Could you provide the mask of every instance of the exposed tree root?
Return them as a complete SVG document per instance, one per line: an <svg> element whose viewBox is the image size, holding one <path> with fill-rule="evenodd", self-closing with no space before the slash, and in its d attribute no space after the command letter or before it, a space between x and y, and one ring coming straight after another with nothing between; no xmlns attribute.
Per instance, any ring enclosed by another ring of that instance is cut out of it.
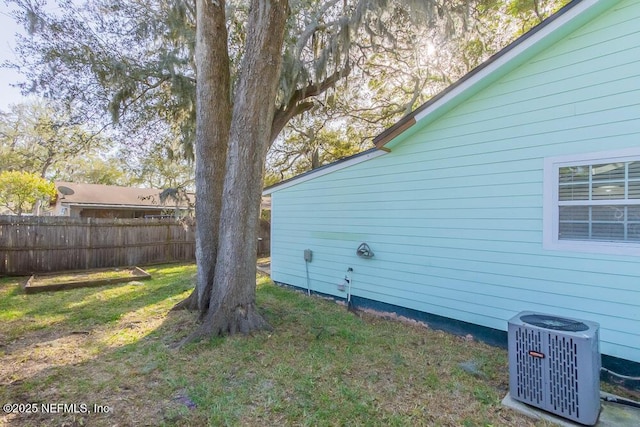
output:
<svg viewBox="0 0 640 427"><path fill-rule="evenodd" d="M177 311L181 310L198 311L200 312L200 320L203 320L206 316L209 306L208 302L211 291L211 287L207 289L204 294L203 299L205 303L202 307L198 305L197 288L192 291L192 292L187 298L181 301L172 307L170 311Z"/></svg>
<svg viewBox="0 0 640 427"><path fill-rule="evenodd" d="M181 347L186 344L218 336L224 336L233 335L240 333L247 335L253 332L266 330L269 331L274 330L258 311L254 303L244 305L238 305L233 308L226 309L223 307L219 308L216 313L208 313L196 330L182 341L178 346Z"/></svg>
<svg viewBox="0 0 640 427"><path fill-rule="evenodd" d="M193 311L198 310L197 297L197 291L194 289L190 295L185 299L181 301L172 307L170 311L174 311L185 310Z"/></svg>

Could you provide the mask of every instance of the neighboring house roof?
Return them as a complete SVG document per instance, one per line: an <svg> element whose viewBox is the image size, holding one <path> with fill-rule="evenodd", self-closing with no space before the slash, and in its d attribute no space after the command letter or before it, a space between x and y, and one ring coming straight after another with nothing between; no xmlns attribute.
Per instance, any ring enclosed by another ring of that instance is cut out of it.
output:
<svg viewBox="0 0 640 427"><path fill-rule="evenodd" d="M263 194L266 195L319 176L384 154L423 126L440 117L521 64L599 14L617 4L621 0L573 0L551 16L494 55L450 86L374 138L375 148L366 151L292 178L264 189ZM374 155L376 150L384 150ZM421 126L414 126L420 122Z"/></svg>
<svg viewBox="0 0 640 427"><path fill-rule="evenodd" d="M175 208L176 204L173 199L169 199L162 203L160 201L160 193L164 190L156 189L114 186L110 185L76 183L61 181L55 181L55 185L58 192L57 201L63 204L91 208L129 208L162 209ZM195 193L188 193L189 205L184 201L178 203L179 208L187 208L192 207L195 203ZM266 210L271 210L271 202L269 198L263 198L261 205L261 209ZM71 190L74 194L64 194L60 190L61 187L65 187Z"/></svg>
<svg viewBox="0 0 640 427"><path fill-rule="evenodd" d="M163 204L160 200L160 193L164 190L158 189L151 189L127 187L97 184L86 184L56 181L55 185L58 192L58 201L65 204L85 207L116 208L173 208L177 205L172 199L168 199ZM191 192L189 195L190 203L194 203L195 197ZM187 208L188 206L186 202L182 201L177 206Z"/></svg>

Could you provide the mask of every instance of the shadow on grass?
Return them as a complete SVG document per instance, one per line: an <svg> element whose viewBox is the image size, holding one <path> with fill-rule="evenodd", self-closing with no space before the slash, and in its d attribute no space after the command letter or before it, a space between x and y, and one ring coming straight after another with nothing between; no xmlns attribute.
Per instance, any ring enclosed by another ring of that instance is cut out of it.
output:
<svg viewBox="0 0 640 427"><path fill-rule="evenodd" d="M23 288L29 278L27 275L23 277L8 277L0 278L0 301L5 298L16 296L20 294L24 294Z"/></svg>
<svg viewBox="0 0 640 427"><path fill-rule="evenodd" d="M170 327L165 324L133 343L103 349L96 355L80 360L54 360L46 367L40 359L35 370L27 368L28 374L23 378L2 385L0 396L4 402L27 403L35 404L38 412L6 415L4 421L7 425L33 426L128 425L161 425L167 411L174 405L178 411L181 407L173 402L173 388L167 385L173 382L166 372L171 364L166 362L174 356L164 343L163 335L173 333L176 326L172 321ZM50 403L67 405L49 408ZM11 352L19 351L10 347ZM191 322L184 320L185 326ZM86 339L91 339L92 335L87 335ZM0 424L4 425L1 415Z"/></svg>
<svg viewBox="0 0 640 427"><path fill-rule="evenodd" d="M5 340L10 340L20 333L32 333L31 339L11 344L14 350L27 346L35 345L39 341L47 341L71 334L90 333L95 329L118 321L127 315L141 309L154 306L164 301L173 300L177 303L180 295L193 288L193 273L196 266L174 266L168 268L156 267L150 269L156 274L151 280L68 290L30 294L25 294L21 287L22 282L4 283L4 289L0 293L0 311L11 310L19 314L20 319L4 318Z"/></svg>

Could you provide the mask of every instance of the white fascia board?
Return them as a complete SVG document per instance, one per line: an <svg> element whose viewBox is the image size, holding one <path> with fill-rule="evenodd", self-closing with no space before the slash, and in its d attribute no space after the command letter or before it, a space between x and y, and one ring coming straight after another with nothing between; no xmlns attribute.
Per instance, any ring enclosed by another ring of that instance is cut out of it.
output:
<svg viewBox="0 0 640 427"><path fill-rule="evenodd" d="M299 176L283 182L282 184L277 184L269 188L265 189L262 193L263 196L271 195L273 193L290 187L319 177L372 159L387 154L389 151L381 150L376 150L363 155L357 156L350 159L330 164L317 170Z"/></svg>
<svg viewBox="0 0 640 427"><path fill-rule="evenodd" d="M453 89L441 99L436 102L414 116L416 124L428 116L429 116L469 90L519 56L554 32L594 6L603 3L603 0L583 0L558 17L553 21L513 47L510 51L496 59L471 77ZM604 0L605 3L614 0Z"/></svg>

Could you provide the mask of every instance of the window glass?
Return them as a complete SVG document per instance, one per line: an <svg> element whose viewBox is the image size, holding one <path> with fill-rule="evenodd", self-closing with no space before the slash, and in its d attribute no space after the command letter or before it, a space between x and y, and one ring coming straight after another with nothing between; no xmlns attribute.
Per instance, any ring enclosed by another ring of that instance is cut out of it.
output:
<svg viewBox="0 0 640 427"><path fill-rule="evenodd" d="M592 180L594 181L613 180L620 181L624 181L625 177L625 163L610 163L606 164L593 165L591 168Z"/></svg>
<svg viewBox="0 0 640 427"><path fill-rule="evenodd" d="M573 166L571 167L563 167L559 168L559 175L561 183L583 182L589 182L589 166Z"/></svg>
<svg viewBox="0 0 640 427"><path fill-rule="evenodd" d="M628 219L629 221L633 221L640 222L640 206L636 205L632 205L634 206L628 206L627 209Z"/></svg>
<svg viewBox="0 0 640 427"><path fill-rule="evenodd" d="M592 200L606 200L625 199L625 193L624 180L619 182L610 182L603 184L594 184L593 189Z"/></svg>
<svg viewBox="0 0 640 427"><path fill-rule="evenodd" d="M624 221L625 217L625 206L595 206L590 209L592 209L592 221L609 221L613 222L620 221Z"/></svg>
<svg viewBox="0 0 640 427"><path fill-rule="evenodd" d="M634 162L629 162L628 165L628 171L629 179L640 179L640 161L636 161Z"/></svg>
<svg viewBox="0 0 640 427"><path fill-rule="evenodd" d="M640 181L635 182L632 181L628 183L628 198L631 199L640 199Z"/></svg>
<svg viewBox="0 0 640 427"><path fill-rule="evenodd" d="M561 222L559 225L559 239L578 240L587 240L589 237L589 223L583 223Z"/></svg>
<svg viewBox="0 0 640 427"><path fill-rule="evenodd" d="M602 223L594 222L592 225L592 233L591 238L595 240L620 241L624 240L625 228L623 223L615 224L617 223Z"/></svg>
<svg viewBox="0 0 640 427"><path fill-rule="evenodd" d="M559 200L562 201L585 200L589 199L589 184L570 184L568 185L561 185L559 189Z"/></svg>
<svg viewBox="0 0 640 427"><path fill-rule="evenodd" d="M627 240L631 241L640 242L640 223L631 223L627 224Z"/></svg>
<svg viewBox="0 0 640 427"><path fill-rule="evenodd" d="M561 206L559 210L560 221L589 221L589 206Z"/></svg>

